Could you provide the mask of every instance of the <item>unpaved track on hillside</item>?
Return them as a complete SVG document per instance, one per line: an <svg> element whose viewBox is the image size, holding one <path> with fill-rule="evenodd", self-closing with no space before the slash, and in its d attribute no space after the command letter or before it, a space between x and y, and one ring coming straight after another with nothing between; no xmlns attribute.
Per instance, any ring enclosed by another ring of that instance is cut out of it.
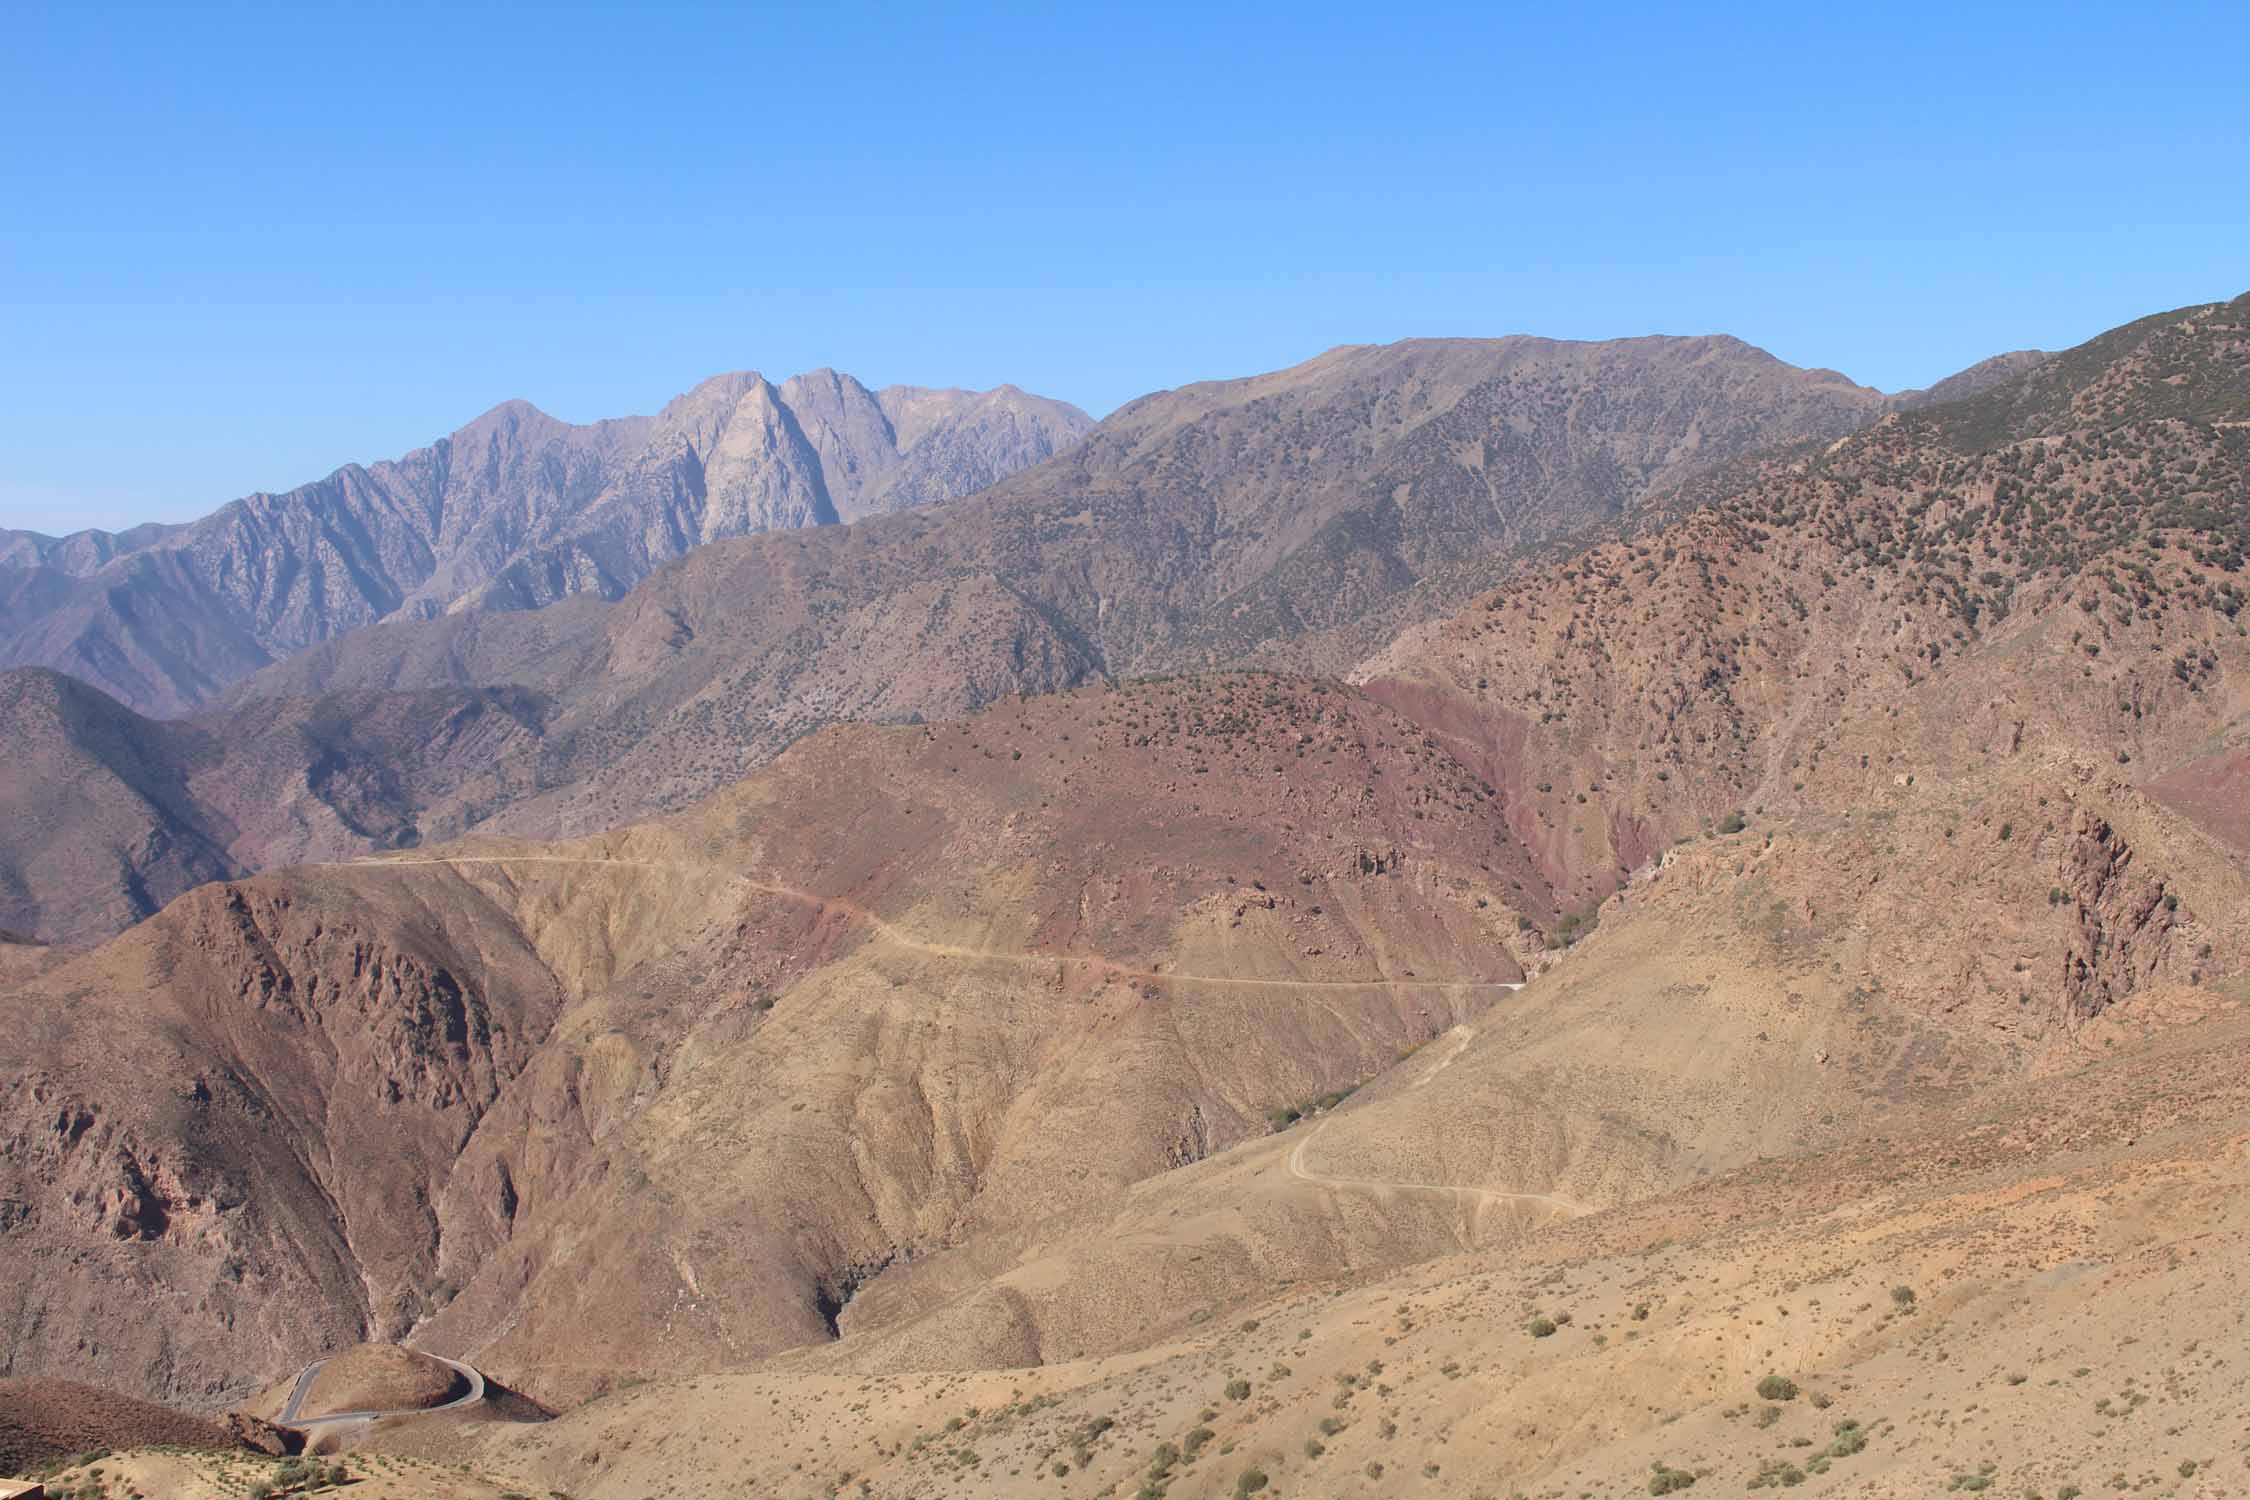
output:
<svg viewBox="0 0 2250 1500"><path fill-rule="evenodd" d="M1134 968L1095 954L1038 954L980 949L927 942L905 933L870 910L850 900L763 881L717 869L683 864L583 856L519 855L434 858L383 858L335 862L323 867L363 870L384 868L526 864L605 866L721 878L746 888L821 909L834 908L864 923L884 944L940 958L1041 967L1078 966L1118 979L1256 988L1348 990L1395 988L1513 991L1523 987L1517 982L1404 977L1357 980L1306 980L1207 975Z"/></svg>
<svg viewBox="0 0 2250 1500"><path fill-rule="evenodd" d="M1333 1120L1324 1120L1294 1146L1285 1161L1286 1175L1298 1181L1321 1187L1436 1192L1454 1194L1478 1202L1534 1202L1577 1216L1595 1212L1591 1207L1555 1195L1518 1192L1442 1184L1382 1179L1340 1178L1315 1172L1304 1163L1307 1150ZM1454 1027L1442 1057L1406 1087L1411 1091L1423 1088L1449 1067L1466 1049L1476 1035L1475 1029L1465 1025Z"/></svg>
<svg viewBox="0 0 2250 1500"><path fill-rule="evenodd" d="M1477 1202L1525 1202L1539 1204L1576 1217L1596 1211L1589 1206L1555 1195L1386 1179L1344 1178L1317 1173L1305 1165L1306 1151L1332 1121L1324 1121L1295 1146L1284 1163L1288 1177L1311 1185L1329 1188L1433 1192L1451 1194Z"/></svg>

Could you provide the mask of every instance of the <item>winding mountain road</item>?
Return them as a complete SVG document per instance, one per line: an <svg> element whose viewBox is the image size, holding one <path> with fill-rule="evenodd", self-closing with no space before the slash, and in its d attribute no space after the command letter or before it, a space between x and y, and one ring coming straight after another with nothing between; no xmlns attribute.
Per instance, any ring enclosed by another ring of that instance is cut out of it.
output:
<svg viewBox="0 0 2250 1500"><path fill-rule="evenodd" d="M298 1412L320 1371L327 1362L326 1358L309 1363L300 1373L279 1419L278 1425L308 1431L326 1426L373 1421L379 1419L429 1415L475 1405L485 1399L486 1383L480 1372L465 1363L440 1356L429 1355L448 1366L468 1382L467 1393L451 1401L433 1407L327 1413L308 1418L299 1418Z"/></svg>

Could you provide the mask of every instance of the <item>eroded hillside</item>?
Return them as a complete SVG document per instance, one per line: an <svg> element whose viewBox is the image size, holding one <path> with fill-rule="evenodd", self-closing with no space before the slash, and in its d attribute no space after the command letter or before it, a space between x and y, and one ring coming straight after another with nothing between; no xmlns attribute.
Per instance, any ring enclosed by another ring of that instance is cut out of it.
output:
<svg viewBox="0 0 2250 1500"><path fill-rule="evenodd" d="M889 1265L1032 1222L1265 1129L1268 1111L1352 1085L1518 980L1519 890L1532 876L1494 836L1483 787L1402 720L1354 691L1248 674L1013 701L955 725L827 732L683 818L560 846L482 842L201 888L117 942L9 991L15 1095L12 1251L92 1255L93 1275L15 1283L16 1369L47 1369L96 1336L106 1377L127 1388L204 1401L345 1336L422 1334L496 1363L535 1395L583 1391L607 1374L728 1360L824 1337L856 1287Z"/></svg>
<svg viewBox="0 0 2250 1500"><path fill-rule="evenodd" d="M409 1338L568 1411L551 1424L402 1427L378 1443L579 1494L1379 1494L1404 1486L1543 1497L1723 1489L2220 1493L2239 1473L2243 1171L2250 692L2244 303L2167 313L1822 446L1748 459L1694 507L1516 578L1367 662L1358 687L1266 672L1207 673L1002 697L952 721L811 732L759 772L674 815L560 843L488 836L205 887L91 955L18 957L0 1060L27 1081L8 1120L1 1250L36 1273L9 1288L13 1371L86 1363L117 1387L209 1405L360 1338ZM838 532L827 574L880 587L887 553ZM643 649L683 653L704 615L637 617Z"/></svg>

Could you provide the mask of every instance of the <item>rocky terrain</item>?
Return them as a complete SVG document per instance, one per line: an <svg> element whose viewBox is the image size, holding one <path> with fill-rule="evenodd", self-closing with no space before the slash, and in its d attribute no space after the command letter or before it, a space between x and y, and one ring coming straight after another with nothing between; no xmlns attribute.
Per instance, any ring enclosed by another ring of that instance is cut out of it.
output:
<svg viewBox="0 0 2250 1500"><path fill-rule="evenodd" d="M887 1263L1039 1217L1266 1127L1267 1112L1350 1085L1520 977L1511 890L1526 877L1479 813L1484 791L1402 720L1353 691L1248 675L1013 700L953 726L828 731L683 817L558 846L483 841L199 887L120 939L6 992L8 1026L10 1243L81 1267L68 1281L17 1280L5 1292L17 1367L45 1368L91 1338L117 1384L202 1403L222 1399L284 1347L302 1361L338 1343L450 1328L518 1351L502 1378L544 1400L671 1356L705 1359L823 1337L858 1284Z"/></svg>
<svg viewBox="0 0 2250 1500"><path fill-rule="evenodd" d="M1153 395L1114 415L1082 448L964 503L856 524L767 529L741 544L705 546L608 605L609 583L536 611L555 591L493 579L456 599L457 574L435 575L419 597L455 599L440 618L342 634L240 683L217 708L112 740L141 746L184 737L204 747L178 796L148 797L142 769L119 764L89 777L37 757L18 781L24 801L68 807L97 792L124 809L43 821L86 832L37 862L0 861L1 920L63 942L107 937L195 880L484 831L550 836L588 833L686 804L746 774L803 734L835 721L927 721L958 716L1008 693L1048 691L1175 662L1261 654L1290 668L1346 664L1334 641L1436 610L1524 548L1630 508L1771 440L1841 435L1895 404L1827 372L1796 370L1731 339L1650 339L1591 345L1514 338L1343 349L1286 372ZM944 393L880 393L910 458L881 469L874 400L842 377L801 377L778 390L819 446L833 492L920 498L939 455L979 450ZM666 414L695 452L718 440L691 435L735 396L718 381ZM628 487L569 517L581 529L647 510L647 495ZM1005 470L961 457L943 465L950 483ZM397 743L379 726L423 723L432 731ZM20 731L27 743L59 738L43 721ZM654 553L603 578L639 578ZM78 716L124 720L87 701ZM1332 649L1300 652L1309 631Z"/></svg>
<svg viewBox="0 0 2250 1500"><path fill-rule="evenodd" d="M225 714L166 721L144 718L74 679L41 668L0 672L0 735L13 759L0 785L0 928L54 943L88 945L138 922L190 887L276 864L338 857L414 843L447 830L447 807L470 804L494 760L541 737L543 704L527 692L502 688L387 694L333 694L319 700L265 700Z"/></svg>
<svg viewBox="0 0 2250 1500"><path fill-rule="evenodd" d="M350 466L288 493L250 495L191 525L56 537L0 532L0 666L45 665L84 680L139 711L171 715L207 702L240 678L295 651L386 619L429 619L463 607L527 608L579 593L614 599L659 566L709 541L765 530L842 522L966 494L1070 446L1092 425L1077 409L1004 386L984 393L896 386L873 392L848 376L822 369L775 385L754 372L715 376L654 415L571 426L515 400L400 460Z"/></svg>
<svg viewBox="0 0 2250 1500"><path fill-rule="evenodd" d="M670 1494L1601 1495L1849 1486L1859 1494L2233 1494L2245 1484L2241 1319L2250 913L2250 298L2168 312L1803 441L1692 470L1361 660L1348 682L1267 670L1122 677L1109 653L1220 650L1193 612L1055 627L1102 677L1027 696L1003 687L939 721L814 727L743 780L669 750L617 752L643 783L670 768L679 810L552 842L492 831L541 804L529 795L461 839L202 885L90 953L19 952L0 1001L0 1213L7 1374L61 1373L205 1411L245 1399L327 1350L389 1338L464 1360L561 1413L551 1422L397 1424L372 1449L584 1498ZM960 517L1041 515L1036 472L934 510L702 549L618 601L374 630L286 666L375 697L474 686L476 652L543 639L523 691L554 692L597 625L616 680L705 681L725 568L882 593L913 536L945 556ZM1092 478L1198 451L1161 401L1064 459ZM1020 535L988 556L1090 557L1058 530ZM1285 628L1335 632L1352 607L1320 605ZM1114 516L1158 489L1109 478ZM1069 624L1060 592L1008 596ZM1248 611L1227 652L1270 639Z"/></svg>

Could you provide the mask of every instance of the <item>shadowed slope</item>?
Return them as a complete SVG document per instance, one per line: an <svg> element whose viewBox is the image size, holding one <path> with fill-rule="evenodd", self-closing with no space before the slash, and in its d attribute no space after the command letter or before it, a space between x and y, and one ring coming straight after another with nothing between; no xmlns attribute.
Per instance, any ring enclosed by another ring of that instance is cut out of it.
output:
<svg viewBox="0 0 2250 1500"><path fill-rule="evenodd" d="M543 704L523 690L449 690L399 694L336 694L320 700L263 700L234 712L173 721L148 720L79 682L39 668L0 673L0 734L13 756L0 788L0 923L48 941L75 945L98 941L149 915L190 886L272 865L397 847L458 830L494 792L493 763L540 739Z"/></svg>

